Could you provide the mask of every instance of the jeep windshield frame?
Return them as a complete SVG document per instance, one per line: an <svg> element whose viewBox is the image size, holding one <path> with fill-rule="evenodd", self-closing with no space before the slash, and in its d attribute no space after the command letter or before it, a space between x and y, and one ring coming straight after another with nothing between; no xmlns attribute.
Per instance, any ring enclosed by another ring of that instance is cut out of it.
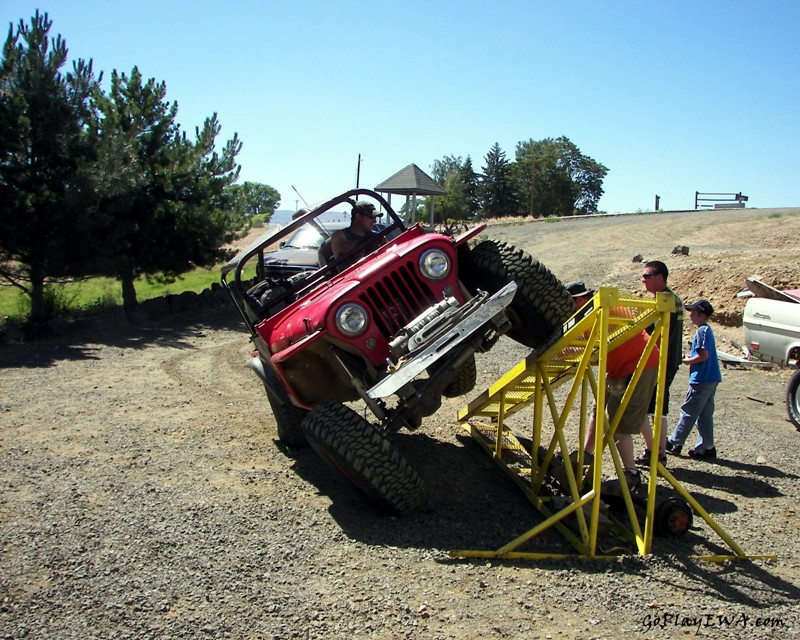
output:
<svg viewBox="0 0 800 640"><path fill-rule="evenodd" d="M320 265L317 270L307 272L280 295L269 301L266 305L258 303L250 293L254 279L243 279L243 274L252 261L256 259L256 274L263 274L265 249L288 237L304 225L309 224L317 228L323 236L331 235L325 230L325 222L317 220L324 214L343 204L353 207L358 199L365 197L374 200L388 217L385 227L369 238L373 242L377 239L398 235L407 229L405 223L381 194L369 189L356 188L341 194L329 200L314 205L306 212L296 217L284 227L264 234L224 265L221 270L221 284L228 293L252 336L257 336L256 325L271 315L270 311L291 299L298 299L341 270L346 270L350 255L346 255L325 265ZM356 247L353 252L358 251L360 247Z"/></svg>

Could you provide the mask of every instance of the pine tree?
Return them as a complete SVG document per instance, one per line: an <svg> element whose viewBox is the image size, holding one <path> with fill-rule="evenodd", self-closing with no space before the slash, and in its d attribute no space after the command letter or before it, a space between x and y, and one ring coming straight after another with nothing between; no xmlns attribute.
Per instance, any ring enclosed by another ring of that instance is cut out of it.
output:
<svg viewBox="0 0 800 640"><path fill-rule="evenodd" d="M68 57L66 43L60 35L49 39L52 23L47 14L36 12L28 26L21 20L16 28L11 28L4 44L0 69L0 220L0 277L30 297L30 320L35 323L45 319L54 311L46 307L45 284L69 274L88 252L82 234L95 223L88 215L87 198L90 191L83 168L94 160L94 148L87 132L95 125L93 99L100 79L95 79L91 62L75 61L71 73L61 73Z"/></svg>
<svg viewBox="0 0 800 640"><path fill-rule="evenodd" d="M495 143L484 158L485 163L482 172L482 180L478 189L482 205L482 215L489 218L512 215L516 213L516 199L513 189L510 164L498 143Z"/></svg>
<svg viewBox="0 0 800 640"><path fill-rule="evenodd" d="M99 158L94 173L97 196L96 214L105 221L107 231L99 273L116 277L121 281L125 310L133 310L137 304L134 280L143 276L167 283L196 266L212 266L227 256L220 247L233 238L242 222L225 191L237 178L239 169L235 162L240 146L237 136L227 142L220 154L214 149L220 127L215 114L196 130L196 141L189 140L176 121L177 104L166 102L166 85L151 79L145 82L135 66L130 75L113 72L110 92L100 103L102 118L98 136Z"/></svg>

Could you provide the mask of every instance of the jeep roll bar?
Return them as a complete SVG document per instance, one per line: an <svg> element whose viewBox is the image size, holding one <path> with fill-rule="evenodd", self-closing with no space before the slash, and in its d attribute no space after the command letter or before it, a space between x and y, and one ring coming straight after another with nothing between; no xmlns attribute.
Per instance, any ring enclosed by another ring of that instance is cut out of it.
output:
<svg viewBox="0 0 800 640"><path fill-rule="evenodd" d="M390 231L405 230L405 224L382 195L370 189L356 188L321 203L313 205L308 211L295 218L288 224L272 232L267 232L241 251L221 268L221 284L233 302L252 335L257 335L254 326L263 315L263 308L252 300L242 279L242 273L245 267L253 257L257 257L262 265L264 248L277 242L305 224L310 224L319 229L324 227L316 219L337 205L346 203L351 206L362 195L377 201L391 219L391 223L374 237L387 237ZM338 265L343 264L344 258L340 258L327 265L320 265L319 269L311 273L300 288L277 297L269 303L268 308L282 302L290 295L316 285L336 271Z"/></svg>

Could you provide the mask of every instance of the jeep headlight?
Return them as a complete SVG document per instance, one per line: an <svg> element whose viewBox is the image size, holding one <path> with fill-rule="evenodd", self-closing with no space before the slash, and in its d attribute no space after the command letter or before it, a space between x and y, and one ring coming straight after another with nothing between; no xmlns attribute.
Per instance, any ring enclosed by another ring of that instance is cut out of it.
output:
<svg viewBox="0 0 800 640"><path fill-rule="evenodd" d="M438 249L430 249L422 254L419 261L420 270L425 277L431 280L441 280L447 277L450 272L451 264L448 255L444 252Z"/></svg>
<svg viewBox="0 0 800 640"><path fill-rule="evenodd" d="M341 332L348 336L353 337L360 335L365 331L368 323L368 314L364 307L355 303L348 303L341 306L337 311L335 315L335 319L336 325Z"/></svg>

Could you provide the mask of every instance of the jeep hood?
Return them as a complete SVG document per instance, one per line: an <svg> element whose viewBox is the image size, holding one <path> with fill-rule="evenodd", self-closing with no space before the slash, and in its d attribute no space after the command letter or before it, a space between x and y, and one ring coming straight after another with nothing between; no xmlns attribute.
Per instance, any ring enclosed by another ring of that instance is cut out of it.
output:
<svg viewBox="0 0 800 640"><path fill-rule="evenodd" d="M313 334L326 329L326 323L331 320L339 307L346 302L358 301L357 293L371 282L383 278L388 271L397 269L400 264L415 260L421 246L426 249L436 247L448 253L454 264L450 275L441 285L455 283L455 253L452 240L445 236L429 234L412 228L394 240L327 281L295 303L259 325L258 331L270 346L271 353L276 353Z"/></svg>

